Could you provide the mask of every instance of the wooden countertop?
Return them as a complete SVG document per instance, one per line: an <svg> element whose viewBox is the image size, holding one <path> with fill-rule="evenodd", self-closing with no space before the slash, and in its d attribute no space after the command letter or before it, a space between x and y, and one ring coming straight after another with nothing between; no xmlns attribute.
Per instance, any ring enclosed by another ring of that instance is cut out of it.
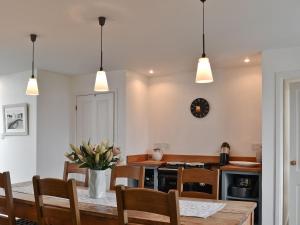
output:
<svg viewBox="0 0 300 225"><path fill-rule="evenodd" d="M186 155L174 155L166 154L164 155L162 160L160 161L156 161L151 159L151 156L146 154L141 154L143 155L137 155L127 156L127 161L128 165L140 166L149 167L158 167L164 164L168 161L172 161L193 162L201 162L213 164L217 166L219 162L219 158L220 157L216 156ZM221 165L220 170L225 171L231 171L252 172L258 172L258 173L262 171L262 169L261 165L257 167L244 167L229 165L225 165L227 166L222 166ZM233 156L232 155L231 160L236 161L248 161L255 162L255 157L239 157Z"/></svg>
<svg viewBox="0 0 300 225"><path fill-rule="evenodd" d="M149 160L146 160L142 161L138 161L132 162L128 162L128 165L138 166L151 167L158 167L166 163L165 161L161 161Z"/></svg>
<svg viewBox="0 0 300 225"><path fill-rule="evenodd" d="M261 166L255 167L244 167L231 165L227 165L225 166L221 166L220 169L222 171L232 171L249 172L255 172L259 173L262 171L262 167ZM166 163L165 161L158 161L150 160L147 160L143 161L129 162L128 165L138 166L151 167L158 167Z"/></svg>
<svg viewBox="0 0 300 225"><path fill-rule="evenodd" d="M262 169L261 165L257 167L245 167L230 165L231 164L225 166L221 166L220 169L220 170L225 171L232 171L249 172L255 172L259 173L263 170Z"/></svg>
<svg viewBox="0 0 300 225"><path fill-rule="evenodd" d="M164 163L168 161L175 162L173 161L192 162L197 162L210 163L215 164L220 162L220 160L219 156L201 155L187 155L169 154L165 154L163 155L163 159L160 161L156 161L152 160L151 155L147 154L142 154L138 155L131 155L127 156L127 163L136 163L136 162L148 164L152 165L155 164L160 164ZM253 157L250 157L230 156L230 160L235 161L246 161L255 162L257 158Z"/></svg>

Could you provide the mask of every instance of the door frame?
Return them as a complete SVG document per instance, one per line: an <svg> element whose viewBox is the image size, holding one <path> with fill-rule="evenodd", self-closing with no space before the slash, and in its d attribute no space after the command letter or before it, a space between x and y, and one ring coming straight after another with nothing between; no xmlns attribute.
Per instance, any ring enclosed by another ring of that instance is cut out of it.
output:
<svg viewBox="0 0 300 225"><path fill-rule="evenodd" d="M94 96L108 94L112 94L113 96L113 138L112 142L114 145L117 141L118 143L118 124L116 119L117 119L118 112L117 95L116 91L110 91L101 93L86 94L82 94L76 95L75 104L75 108L76 106L77 107L77 98L81 96ZM75 143L77 143L77 111L78 113L77 108L76 109L75 112L75 131L74 135L75 139Z"/></svg>
<svg viewBox="0 0 300 225"><path fill-rule="evenodd" d="M274 180L275 178L275 211L274 215L275 219L275 225L282 225L283 221L283 183L284 161L284 130L285 122L284 113L285 109L284 106L285 90L286 90L285 86L286 82L287 84L300 81L300 70L295 70L297 71L292 71L276 73L275 78L276 76L275 85L275 135L275 162L274 166L275 174Z"/></svg>

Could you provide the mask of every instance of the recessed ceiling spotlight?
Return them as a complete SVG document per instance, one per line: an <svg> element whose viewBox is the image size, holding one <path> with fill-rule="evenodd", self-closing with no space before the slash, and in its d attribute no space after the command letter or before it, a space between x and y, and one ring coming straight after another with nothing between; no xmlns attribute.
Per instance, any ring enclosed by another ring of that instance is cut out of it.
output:
<svg viewBox="0 0 300 225"><path fill-rule="evenodd" d="M149 70L149 74L154 74L154 70L150 69L152 70Z"/></svg>
<svg viewBox="0 0 300 225"><path fill-rule="evenodd" d="M244 60L244 63L249 63L250 61L250 60L247 56Z"/></svg>

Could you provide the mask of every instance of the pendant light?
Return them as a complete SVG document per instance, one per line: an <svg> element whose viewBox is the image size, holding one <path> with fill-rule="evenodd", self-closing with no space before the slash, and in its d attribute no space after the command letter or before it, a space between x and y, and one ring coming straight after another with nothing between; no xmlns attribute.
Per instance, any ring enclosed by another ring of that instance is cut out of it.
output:
<svg viewBox="0 0 300 225"><path fill-rule="evenodd" d="M33 45L32 58L32 74L28 82L26 93L26 95L31 96L35 96L39 95L38 84L37 85L37 80L34 75L34 60L35 46L34 44L36 40L37 36L36 34L31 34L30 37Z"/></svg>
<svg viewBox="0 0 300 225"><path fill-rule="evenodd" d="M104 17L99 17L98 20L99 20L99 24L101 27L101 44L100 42L101 48L101 55L100 68L96 75L96 79L95 84L94 91L99 92L105 92L109 91L107 79L105 71L103 69L103 59L102 42L102 37L103 27L105 24L106 18Z"/></svg>
<svg viewBox="0 0 300 225"><path fill-rule="evenodd" d="M198 62L198 66L197 71L195 83L209 83L213 82L213 77L211 68L210 64L209 59L206 55L205 50L205 23L204 18L205 20L205 16L204 11L205 13L204 6L206 4L204 4L206 0L200 0L203 4L203 36L202 34L203 42L203 51L202 56L199 60Z"/></svg>

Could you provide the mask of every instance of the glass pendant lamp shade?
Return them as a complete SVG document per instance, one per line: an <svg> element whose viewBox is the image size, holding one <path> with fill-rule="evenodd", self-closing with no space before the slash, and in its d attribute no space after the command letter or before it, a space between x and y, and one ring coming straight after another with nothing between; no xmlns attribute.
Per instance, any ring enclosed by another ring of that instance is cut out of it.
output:
<svg viewBox="0 0 300 225"><path fill-rule="evenodd" d="M99 92L105 92L109 91L107 79L105 71L101 70L100 70L97 72L95 84L94 91Z"/></svg>
<svg viewBox="0 0 300 225"><path fill-rule="evenodd" d="M36 96L39 95L38 85L37 83L37 79L35 77L31 77L28 82L26 93L26 95L32 96Z"/></svg>
<svg viewBox="0 0 300 225"><path fill-rule="evenodd" d="M211 68L209 60L209 58L205 57L201 57L198 62L198 64L196 78L195 82L198 83L209 83L213 82L213 77Z"/></svg>
<svg viewBox="0 0 300 225"><path fill-rule="evenodd" d="M34 44L36 40L37 36L36 34L31 34L30 36L32 43L32 74L28 82L27 88L26 91L26 95L31 96L35 96L39 95L39 93L37 81L36 77L34 75L34 60L35 46Z"/></svg>
<svg viewBox="0 0 300 225"><path fill-rule="evenodd" d="M203 50L202 57L199 59L198 64L196 77L195 82L198 83L210 83L214 81L210 63L209 58L206 56L205 49L205 9L204 4L206 0L200 0L203 4L203 24L202 29L203 27L202 40Z"/></svg>

